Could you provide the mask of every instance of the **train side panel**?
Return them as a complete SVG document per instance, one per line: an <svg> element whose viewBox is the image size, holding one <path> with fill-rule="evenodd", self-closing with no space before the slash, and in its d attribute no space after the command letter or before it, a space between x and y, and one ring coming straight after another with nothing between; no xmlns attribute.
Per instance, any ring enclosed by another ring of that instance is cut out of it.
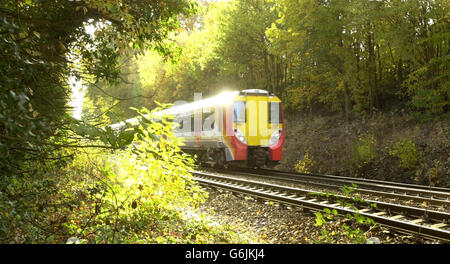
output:
<svg viewBox="0 0 450 264"><path fill-rule="evenodd" d="M198 121L196 125L194 112L178 116L178 119L181 124L181 129L175 130L175 136L184 138L184 144L181 148L185 150L192 151L199 153L208 151L213 152L221 151L223 153L225 161L242 160L246 160L246 145L242 144L234 139L233 140L232 119L232 104L223 104L218 106L198 109L200 114L198 115L201 122L201 129L199 129ZM182 128L188 123L190 129L187 130Z"/></svg>

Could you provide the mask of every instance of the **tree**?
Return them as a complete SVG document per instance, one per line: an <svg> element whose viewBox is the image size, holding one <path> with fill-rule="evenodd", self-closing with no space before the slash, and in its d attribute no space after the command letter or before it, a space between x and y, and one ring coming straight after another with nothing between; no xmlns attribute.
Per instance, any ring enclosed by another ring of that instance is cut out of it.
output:
<svg viewBox="0 0 450 264"><path fill-rule="evenodd" d="M390 0L377 1L269 0L232 0L226 1L204 2L198 14L191 19L183 18L184 28L171 36L181 51L175 58L176 64L166 62L153 52L138 58L139 79L143 82L140 95L155 95L155 100L170 103L180 99L191 101L194 92L201 92L206 96L223 88L240 89L259 88L271 91L283 98L286 110L306 110L312 113L317 110L328 112L343 112L347 120L353 116L370 115L380 110L391 110L408 107L427 119L446 115L448 111L448 24L445 19L449 7L442 0L434 1L414 0L410 1ZM141 98L145 106L152 108L147 98Z"/></svg>
<svg viewBox="0 0 450 264"><path fill-rule="evenodd" d="M341 97L345 100L346 109L348 109L348 73L344 64L348 57L348 44L345 37L344 24L344 10L345 3L330 1L321 1L309 0L301 1L283 0L278 2L277 8L279 13L279 18L267 32L273 46L272 50L281 52L290 63L285 75L291 75L288 88L293 99L291 103L293 107L313 109L314 104L321 104L330 105L332 109L341 109L343 104Z"/></svg>
<svg viewBox="0 0 450 264"><path fill-rule="evenodd" d="M156 101L167 103L173 103L178 100L192 101L195 92L201 92L205 96L217 93L217 89L223 89L227 87L235 87L234 82L230 80L229 76L223 73L223 56L219 53L218 46L220 45L218 21L223 18L222 12L226 8L227 4L223 2L209 3L202 6L197 15L197 24L196 28L183 28L178 31L173 33L170 37L176 42L176 46L179 51L173 60L165 60L160 54L150 51L138 58L137 62L140 80L143 94L153 94ZM143 103L146 107L151 108L150 102L146 98Z"/></svg>
<svg viewBox="0 0 450 264"><path fill-rule="evenodd" d="M250 1L237 0L229 1L228 7L223 11L223 15L219 27L219 41L218 52L224 60L224 65L222 70L226 75L230 76L239 83L238 89L265 89L277 93L281 92L283 85L284 63L279 55L269 52L270 42L266 35L266 31L276 19L276 15L273 1L257 0Z"/></svg>
<svg viewBox="0 0 450 264"><path fill-rule="evenodd" d="M117 83L111 84L105 81L92 82L87 84L87 88L85 90L85 101L82 115L85 119L90 120L98 121L100 116L104 123L109 124L115 122L118 120L125 120L134 117L137 113L130 107L137 108L142 107L143 101L149 99L150 101L153 97L152 94L144 94L142 89L136 60L134 56L128 56L130 57L118 59L121 71L118 77ZM115 118L109 120L108 116L114 116Z"/></svg>
<svg viewBox="0 0 450 264"><path fill-rule="evenodd" d="M370 114L376 109L380 110L408 105L417 111L430 117L444 115L448 112L448 36L448 24L445 17L448 12L448 6L442 1L356 1L280 0L275 2L275 8L278 12L278 18L267 31L271 44L271 53L280 54L289 62L286 70L287 88L292 99L288 104L295 109L309 108L311 112L314 105L323 106L332 111L343 111L348 118L351 111L357 114Z"/></svg>
<svg viewBox="0 0 450 264"><path fill-rule="evenodd" d="M70 131L70 123L74 121L67 115L67 103L70 93L68 82L69 76L94 82L102 81L114 84L119 76L119 58L133 53L138 54L145 48L153 48L167 55L169 50L164 40L170 31L178 27L177 14L190 14L195 5L188 0L146 1L141 0L135 1L96 0L76 1L53 1L16 0L0 2L0 48L2 52L0 63L0 158L0 172L7 174L28 171L23 166L23 161L33 162L39 159L54 158L51 151L67 144L67 136ZM95 38L85 31L86 25L96 25Z"/></svg>

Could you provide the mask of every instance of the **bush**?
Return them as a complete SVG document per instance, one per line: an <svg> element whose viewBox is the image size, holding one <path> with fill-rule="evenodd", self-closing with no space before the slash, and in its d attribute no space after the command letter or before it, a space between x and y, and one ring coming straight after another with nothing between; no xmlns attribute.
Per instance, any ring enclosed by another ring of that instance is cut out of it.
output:
<svg viewBox="0 0 450 264"><path fill-rule="evenodd" d="M207 220L206 216L197 214L195 210L205 199L207 195L193 179L188 171L194 167L194 161L190 156L181 152L179 146L183 143L171 132L170 123L164 119L160 122L151 121L144 117L151 112L144 110L141 114L140 125L137 131L133 145L126 149L112 154L105 153L93 154L98 160L93 164L96 181L91 183L84 208L70 221L65 224L71 236L80 238L81 242L94 243L196 243L239 242L246 241L232 235L220 226L213 225ZM80 160L77 166L89 163L92 154L85 156L83 154L78 157Z"/></svg>
<svg viewBox="0 0 450 264"><path fill-rule="evenodd" d="M353 146L353 157L354 165L355 163L358 168L361 168L373 161L376 157L376 141L373 135L368 135L364 137L359 137L359 138L358 142L354 143Z"/></svg>
<svg viewBox="0 0 450 264"><path fill-rule="evenodd" d="M309 156L309 152L307 150L304 155L302 160L298 160L295 166L296 171L300 173L310 173L310 169L314 166L315 163L313 159Z"/></svg>
<svg viewBox="0 0 450 264"><path fill-rule="evenodd" d="M400 161L400 167L410 169L414 169L421 162L422 158L422 154L421 152L417 150L415 143L413 141L402 138L399 141L394 144L393 149L389 151L389 154L399 159Z"/></svg>
<svg viewBox="0 0 450 264"><path fill-rule="evenodd" d="M433 186L446 187L446 188L450 187L449 174L450 176L449 163L438 159L435 159L431 161L426 161L424 157L423 161L416 171L416 181L420 184L428 185Z"/></svg>

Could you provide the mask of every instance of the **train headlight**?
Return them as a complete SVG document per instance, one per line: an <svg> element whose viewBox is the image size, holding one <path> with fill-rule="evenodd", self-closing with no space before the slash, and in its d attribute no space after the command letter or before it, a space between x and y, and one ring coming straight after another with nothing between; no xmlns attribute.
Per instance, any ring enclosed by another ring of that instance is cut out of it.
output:
<svg viewBox="0 0 450 264"><path fill-rule="evenodd" d="M277 142L278 144L278 142L281 137L282 133L282 129L279 129L273 133L272 134L269 141L269 146L275 145Z"/></svg>
<svg viewBox="0 0 450 264"><path fill-rule="evenodd" d="M247 143L246 139L243 133L237 129L233 130L235 131L235 135L238 139L238 140L244 144L248 144Z"/></svg>

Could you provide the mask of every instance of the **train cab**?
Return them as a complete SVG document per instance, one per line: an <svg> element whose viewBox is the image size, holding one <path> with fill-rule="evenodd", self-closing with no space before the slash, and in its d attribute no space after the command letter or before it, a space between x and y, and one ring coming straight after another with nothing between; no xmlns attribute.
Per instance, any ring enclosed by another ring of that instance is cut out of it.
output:
<svg viewBox="0 0 450 264"><path fill-rule="evenodd" d="M238 159L245 158L248 166L252 166L261 167L265 165L271 167L277 164L282 158L282 146L284 142L284 118L283 114L282 103L280 99L272 94L264 90L254 89L241 91L235 98L233 105L233 125L235 136L242 144L246 145L246 149L245 154L238 155Z"/></svg>

